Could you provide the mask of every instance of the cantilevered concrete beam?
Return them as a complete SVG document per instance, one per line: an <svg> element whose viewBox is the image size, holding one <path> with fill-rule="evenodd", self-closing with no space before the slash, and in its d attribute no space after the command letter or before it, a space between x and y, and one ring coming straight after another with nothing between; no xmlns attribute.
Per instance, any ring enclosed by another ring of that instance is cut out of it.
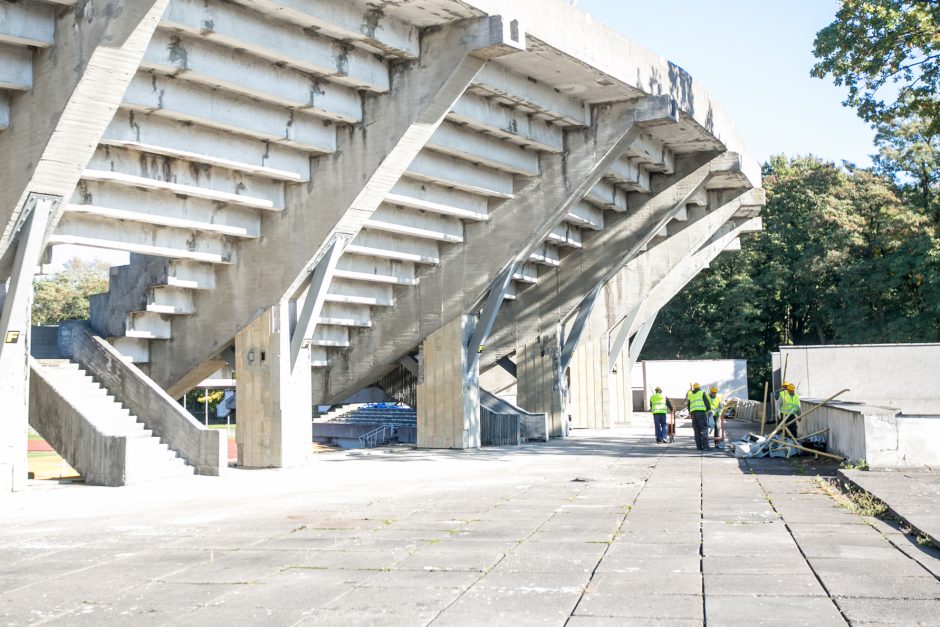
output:
<svg viewBox="0 0 940 627"><path fill-rule="evenodd" d="M347 359L332 361L328 370L314 375L315 397L324 400L339 399L370 383L378 369L389 367L433 332L459 316L473 312L493 286L495 280L513 267L517 269L534 253L619 157L644 130L654 126L675 122L674 102L667 98L653 98L638 102L599 106L593 112L594 120L589 127L566 130L564 154L541 154L540 159L540 176L522 183L511 199L492 211L490 221L465 225L464 246L445 252L439 266L427 271L416 288L398 294L395 308L378 321L370 333L352 337ZM505 251L501 256L493 251Z"/></svg>
<svg viewBox="0 0 940 627"><path fill-rule="evenodd" d="M489 367L500 358L534 341L542 335L557 333L559 324L566 320L598 285L604 285L631 259L700 191L719 181L724 188L736 185L733 176L740 171L740 158L734 153L717 154L706 153L682 156L678 161L675 175L654 178L652 193L630 195L631 209L623 214L608 214L608 221L603 231L585 233L583 248L572 250L558 268L544 275L538 284L521 293L515 301L503 306L480 367ZM736 183L745 188L746 182Z"/></svg>
<svg viewBox="0 0 940 627"><path fill-rule="evenodd" d="M240 245L238 266L219 270L214 295L196 294L195 306L200 315L174 321L173 340L152 348L152 376L177 396L207 375L204 363L228 344L234 335L266 308L296 293L314 262L336 235L356 236L436 130L465 89L489 59L519 51L524 37L517 24L495 16L461 21L424 35L420 60L394 67L389 95L364 95L362 123L338 131L336 152L314 161L309 184L288 189L287 206L280 216L262 216L262 239Z"/></svg>
<svg viewBox="0 0 940 627"><path fill-rule="evenodd" d="M90 12L80 17L71 12L84 10L76 7L61 14L55 28L61 32L54 47L37 51L34 60L32 89L18 97L12 110L8 129L0 135L0 230L0 277L8 276L11 257L6 255L15 226L30 193L41 193L69 199L112 118L167 5L168 0L129 1L116 2L107 13ZM47 235L56 227L62 206L50 218Z"/></svg>

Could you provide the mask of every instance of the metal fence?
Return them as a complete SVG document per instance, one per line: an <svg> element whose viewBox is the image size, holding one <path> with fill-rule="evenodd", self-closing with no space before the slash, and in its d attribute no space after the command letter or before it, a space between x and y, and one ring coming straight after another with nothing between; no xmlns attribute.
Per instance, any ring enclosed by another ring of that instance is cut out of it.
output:
<svg viewBox="0 0 940 627"><path fill-rule="evenodd" d="M498 446L517 445L521 444L521 428L522 416L518 414L496 414L481 406L481 445L486 446Z"/></svg>
<svg viewBox="0 0 940 627"><path fill-rule="evenodd" d="M762 403L757 401L745 400L736 399L732 406L734 410L733 419L746 422L759 423L762 415Z"/></svg>

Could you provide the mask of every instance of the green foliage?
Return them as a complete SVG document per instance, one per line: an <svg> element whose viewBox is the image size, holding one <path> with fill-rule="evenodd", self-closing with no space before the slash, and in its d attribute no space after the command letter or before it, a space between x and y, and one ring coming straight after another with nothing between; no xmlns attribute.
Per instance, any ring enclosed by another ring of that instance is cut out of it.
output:
<svg viewBox="0 0 940 627"><path fill-rule="evenodd" d="M869 470L869 466L867 462L864 458L860 458L855 462L853 463L848 460L844 461L840 464L840 469L849 470L854 470L865 471Z"/></svg>
<svg viewBox="0 0 940 627"><path fill-rule="evenodd" d="M774 157L764 168L764 185L769 199L763 211L764 231L743 237L741 252L720 256L662 310L643 350L643 359L747 358L751 398L760 398L764 381L769 379L770 353L781 345L936 341L940 335L940 245L935 224L918 210L905 204L889 180L864 169L844 168L812 157Z"/></svg>
<svg viewBox="0 0 940 627"><path fill-rule="evenodd" d="M212 421L216 418L218 405L224 398L224 390L218 390L214 391L196 388L186 394L186 407L196 418L202 422L206 422L207 414L206 401L208 396L208 422Z"/></svg>
<svg viewBox="0 0 940 627"><path fill-rule="evenodd" d="M65 264L64 269L46 278L35 280L32 314L32 324L37 325L48 325L67 320L86 320L89 315L89 295L106 292L108 288L109 265L102 261L87 262L77 258L73 258Z"/></svg>
<svg viewBox="0 0 940 627"><path fill-rule="evenodd" d="M940 222L940 202L938 202L938 183L940 183L940 134L931 130L931 124L920 118L904 118L900 120L876 125L875 143L880 152L873 157L876 171L890 178L899 189L908 202L920 208L924 214L932 217L936 222Z"/></svg>
<svg viewBox="0 0 940 627"><path fill-rule="evenodd" d="M889 123L899 119L914 117L929 121L933 133L940 132L940 16L940 3L935 0L842 0L834 22L818 32L814 45L814 54L819 60L812 70L812 75L821 78L831 75L836 85L848 87L848 96L843 104L856 109L861 118L872 123Z"/></svg>

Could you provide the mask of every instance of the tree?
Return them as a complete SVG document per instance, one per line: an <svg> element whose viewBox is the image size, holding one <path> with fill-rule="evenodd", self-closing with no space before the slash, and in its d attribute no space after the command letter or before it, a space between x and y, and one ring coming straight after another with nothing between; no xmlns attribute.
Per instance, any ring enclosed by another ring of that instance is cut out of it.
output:
<svg viewBox="0 0 940 627"><path fill-rule="evenodd" d="M32 324L37 325L56 324L65 320L84 320L89 318L89 296L108 291L109 267L107 263L98 260L89 262L74 257L66 263L63 269L47 278L35 280L32 314Z"/></svg>
<svg viewBox="0 0 940 627"><path fill-rule="evenodd" d="M940 224L940 207L937 188L940 181L940 134L931 130L931 124L920 118L905 118L876 125L875 145L879 148L879 153L873 157L876 171L890 178L911 203L921 208L924 214L933 218L934 222Z"/></svg>
<svg viewBox="0 0 940 627"><path fill-rule="evenodd" d="M831 75L836 85L848 87L848 95L843 104L856 109L861 118L874 124L891 123L904 118L918 118L925 121L933 134L940 132L940 15L940 2L936 0L842 0L835 21L818 32L814 44L814 54L819 60L812 70L813 77L824 78Z"/></svg>

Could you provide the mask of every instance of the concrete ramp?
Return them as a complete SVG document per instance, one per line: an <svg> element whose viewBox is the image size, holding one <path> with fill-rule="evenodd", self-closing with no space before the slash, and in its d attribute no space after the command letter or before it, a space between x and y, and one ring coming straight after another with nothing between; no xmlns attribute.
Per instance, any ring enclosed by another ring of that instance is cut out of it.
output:
<svg viewBox="0 0 940 627"><path fill-rule="evenodd" d="M151 480L193 474L194 469L164 443L134 415L104 389L80 366L67 360L38 360L30 358L30 425L46 439L59 454L91 484L110 486L120 486Z"/></svg>

